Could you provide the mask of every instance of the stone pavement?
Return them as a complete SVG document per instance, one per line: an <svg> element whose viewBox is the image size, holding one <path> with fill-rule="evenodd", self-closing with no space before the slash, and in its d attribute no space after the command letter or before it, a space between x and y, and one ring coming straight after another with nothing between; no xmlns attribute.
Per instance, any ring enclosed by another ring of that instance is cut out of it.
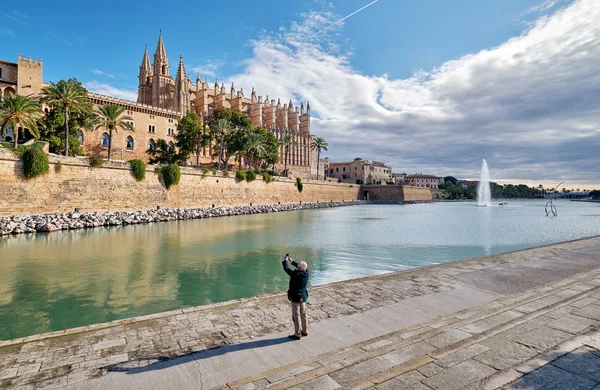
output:
<svg viewBox="0 0 600 390"><path fill-rule="evenodd" d="M279 294L184 310L91 327L62 336L56 334L0 343L0 388L208 388L220 386L230 388L353 388L461 388L466 386L530 388L544 369L556 376L566 369L585 386L599 383L590 373L598 364L596 327L600 326L600 237L375 277L360 279L313 288L309 308L310 336L298 342L288 342L286 335L290 325L289 311L284 294Z"/></svg>

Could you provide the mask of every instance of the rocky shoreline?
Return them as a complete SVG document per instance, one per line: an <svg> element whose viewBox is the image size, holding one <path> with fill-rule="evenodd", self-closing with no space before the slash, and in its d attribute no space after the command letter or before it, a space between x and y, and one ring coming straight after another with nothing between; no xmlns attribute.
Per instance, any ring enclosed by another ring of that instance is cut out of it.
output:
<svg viewBox="0 0 600 390"><path fill-rule="evenodd" d="M26 215L0 216L0 236L15 234L45 232L51 232L62 230L90 228L108 226L115 226L179 220L195 219L277 212L337 207L381 202L353 201L302 203L270 205L254 205L193 208L157 209L125 211L76 212L62 213L49 213L37 215Z"/></svg>

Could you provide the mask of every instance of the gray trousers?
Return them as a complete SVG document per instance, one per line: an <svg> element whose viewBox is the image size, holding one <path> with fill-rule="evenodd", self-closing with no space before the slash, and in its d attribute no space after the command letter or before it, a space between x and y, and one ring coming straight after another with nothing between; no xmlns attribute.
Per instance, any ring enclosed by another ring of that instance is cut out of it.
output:
<svg viewBox="0 0 600 390"><path fill-rule="evenodd" d="M292 320L294 324L294 335L300 337L301 335L301 331L308 334L307 327L306 306L306 302L297 303L295 302L291 302L292 314ZM301 321L301 327L299 326Z"/></svg>

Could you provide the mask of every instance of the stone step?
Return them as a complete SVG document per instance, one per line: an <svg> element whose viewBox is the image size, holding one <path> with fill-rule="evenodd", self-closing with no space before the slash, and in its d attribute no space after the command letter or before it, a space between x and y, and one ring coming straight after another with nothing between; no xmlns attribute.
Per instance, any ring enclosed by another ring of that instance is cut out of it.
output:
<svg viewBox="0 0 600 390"><path fill-rule="evenodd" d="M408 372L414 371L426 378L418 369L432 376L444 369L444 363L449 369L454 361L463 357L467 360L473 355L481 354L490 349L477 343L556 310L594 294L598 288L595 284L585 285L600 278L600 272L587 272L522 293L502 298L488 304L460 311L444 317L326 353L253 376L229 383L221 388L256 388L285 389L304 384L308 388L337 388L341 384L349 388L368 388L383 383ZM478 372L487 367L490 375L498 371L481 363L473 363L471 369Z"/></svg>

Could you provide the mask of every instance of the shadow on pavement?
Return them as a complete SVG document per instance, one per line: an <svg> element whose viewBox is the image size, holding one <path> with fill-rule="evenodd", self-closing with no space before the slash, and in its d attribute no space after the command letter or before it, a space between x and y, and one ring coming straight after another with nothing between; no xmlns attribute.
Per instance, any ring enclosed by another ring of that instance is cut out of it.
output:
<svg viewBox="0 0 600 390"><path fill-rule="evenodd" d="M551 363L547 364L504 387L503 389L510 390L524 389L531 390L562 390L566 389L575 390L579 389L584 390L600 388L600 351L589 346L584 346L564 355L559 353L550 355Z"/></svg>
<svg viewBox="0 0 600 390"><path fill-rule="evenodd" d="M276 345L294 341L286 336L274 339L261 340L251 341L243 343L223 346L191 353L172 358L162 356L136 359L103 367L103 369L112 372L125 372L128 374L136 374L156 370L160 370L178 365L222 355L233 352Z"/></svg>

